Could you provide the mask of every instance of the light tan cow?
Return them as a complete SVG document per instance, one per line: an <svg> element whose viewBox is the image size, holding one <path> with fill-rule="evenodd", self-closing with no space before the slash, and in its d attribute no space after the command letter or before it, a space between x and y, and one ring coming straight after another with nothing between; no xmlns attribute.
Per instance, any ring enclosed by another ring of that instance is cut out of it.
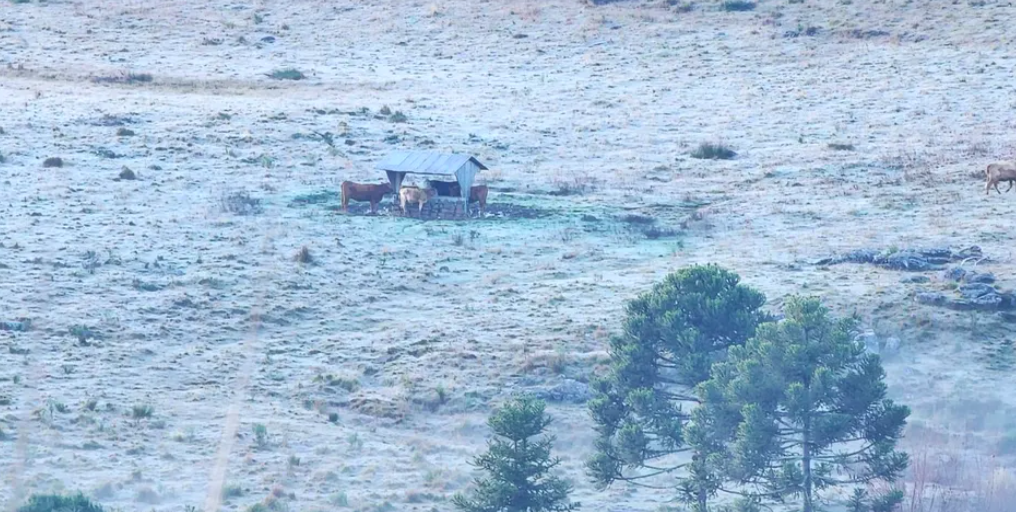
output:
<svg viewBox="0 0 1016 512"><path fill-rule="evenodd" d="M413 186L407 186L401 188L399 193L402 212L405 213L407 203L417 202L419 206L417 211L422 212L423 205L437 194L436 190L432 188L421 188Z"/></svg>
<svg viewBox="0 0 1016 512"><path fill-rule="evenodd" d="M986 169L986 183L985 190L986 196L990 191L992 186L1000 195L1001 191L997 188L1000 181L1009 181L1009 187L1006 192L1011 190L1016 180L1016 162L1005 161L1003 162L996 162L988 165Z"/></svg>

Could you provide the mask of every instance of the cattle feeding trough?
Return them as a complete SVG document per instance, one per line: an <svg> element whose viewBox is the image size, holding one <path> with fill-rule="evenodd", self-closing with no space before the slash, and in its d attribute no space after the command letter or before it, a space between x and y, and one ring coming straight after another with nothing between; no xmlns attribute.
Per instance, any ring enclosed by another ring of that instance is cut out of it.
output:
<svg viewBox="0 0 1016 512"><path fill-rule="evenodd" d="M469 216L469 205L472 193L474 201L478 201L477 192L472 189L477 172L489 169L471 155L442 153L427 151L392 151L375 168L385 171L393 191L393 205L398 205L392 209L401 212L399 191L407 174L420 175L436 190L437 194L429 199L421 209L415 204L408 204L403 215L431 219L461 219ZM429 177L453 177L456 181L440 181ZM481 208L486 201L486 187L483 186Z"/></svg>

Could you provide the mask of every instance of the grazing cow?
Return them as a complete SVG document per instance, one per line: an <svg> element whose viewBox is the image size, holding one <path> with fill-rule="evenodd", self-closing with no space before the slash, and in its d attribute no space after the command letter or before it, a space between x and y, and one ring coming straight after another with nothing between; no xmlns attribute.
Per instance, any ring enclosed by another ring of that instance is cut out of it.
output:
<svg viewBox="0 0 1016 512"><path fill-rule="evenodd" d="M480 214L483 215L486 204L488 189L487 185L480 185L471 187L470 192L469 203L479 202L480 210Z"/></svg>
<svg viewBox="0 0 1016 512"><path fill-rule="evenodd" d="M360 202L370 202L370 209L371 213L376 213L378 203L382 200L385 195L393 192L390 183L376 184L366 184L356 183L349 181L344 181L341 183L342 205L342 210L346 213L348 206L349 199Z"/></svg>
<svg viewBox="0 0 1016 512"><path fill-rule="evenodd" d="M437 194L436 190L432 188L425 188L421 189L414 186L407 186L400 189L400 198L401 208L404 214L406 211L406 203L416 202L420 205L418 211L422 213L422 208L424 204Z"/></svg>
<svg viewBox="0 0 1016 512"><path fill-rule="evenodd" d="M988 165L986 169L986 182L985 191L986 195L990 193L990 188L993 186L997 193L1001 193L998 187L998 183L1002 181L1009 181L1009 187L1006 192L1011 190L1016 180L1016 162L997 162Z"/></svg>
<svg viewBox="0 0 1016 512"><path fill-rule="evenodd" d="M425 185L426 188L432 188L436 190L438 196L445 197L457 197L461 196L461 188L457 181L448 181L426 180Z"/></svg>

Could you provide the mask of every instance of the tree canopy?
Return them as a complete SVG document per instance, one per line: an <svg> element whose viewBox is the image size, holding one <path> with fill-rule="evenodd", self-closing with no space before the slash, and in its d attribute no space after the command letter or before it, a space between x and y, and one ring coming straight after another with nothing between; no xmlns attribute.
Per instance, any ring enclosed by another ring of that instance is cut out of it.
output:
<svg viewBox="0 0 1016 512"><path fill-rule="evenodd" d="M570 483L548 473L561 462L559 458L551 458L550 453L554 438L548 435L533 439L543 433L553 419L545 413L545 403L526 395L513 399L497 410L488 419L488 424L496 437L488 443L488 451L474 459L473 464L487 472L487 477L476 479L472 497L457 493L453 498L454 505L465 512L567 512L578 509L580 504L567 501L572 488Z"/></svg>
<svg viewBox="0 0 1016 512"><path fill-rule="evenodd" d="M878 355L866 354L862 346L853 340L854 319L833 320L817 298L793 297L786 301L784 321L760 324L755 335L742 346L731 346L727 359L713 366L710 379L697 388L701 404L694 412L688 431L689 443L715 463L727 479L747 489L755 498L780 502L789 497L799 497L803 512L814 512L819 492L830 487L865 483L875 480L894 481L908 467L908 457L896 449L910 410L886 397L885 375ZM901 494L873 498L875 504L900 500Z"/></svg>
<svg viewBox="0 0 1016 512"><path fill-rule="evenodd" d="M611 366L607 375L594 381L596 395L589 405L598 433L596 453L586 466L601 489L618 480L636 483L645 478L689 468L688 462L675 462L672 456L688 450L683 431L689 416L685 409L699 400L692 392L694 386L709 378L710 365L723 359L728 347L742 344L753 335L758 324L770 318L762 310L765 300L761 293L741 283L738 275L715 265L695 265L678 270L627 304L623 334L612 339L610 345ZM692 465L692 492L700 504L715 488L716 484L701 465ZM687 483L687 474L677 474L678 479Z"/></svg>
<svg viewBox="0 0 1016 512"><path fill-rule="evenodd" d="M588 405L598 433L595 454L586 462L590 475L601 490L618 480L643 485L662 481L697 512L708 512L708 500L721 490L742 496L738 510L756 510L761 504L799 500L803 512L815 512L827 489L851 485L856 489L849 505L855 511L888 512L903 498L899 491L873 497L858 486L877 480L893 483L909 465L907 455L896 449L910 410L887 398L884 370L877 355L867 354L854 337L856 318L834 319L817 298L792 297L785 301L782 320L763 312L764 295L741 282L738 275L715 265L695 265L678 270L627 304L622 334L610 340L610 370L593 382L596 395Z"/></svg>

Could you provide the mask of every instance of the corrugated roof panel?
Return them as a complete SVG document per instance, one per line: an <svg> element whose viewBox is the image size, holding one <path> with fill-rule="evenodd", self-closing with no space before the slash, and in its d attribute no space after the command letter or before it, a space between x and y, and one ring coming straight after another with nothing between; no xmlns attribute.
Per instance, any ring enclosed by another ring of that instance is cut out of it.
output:
<svg viewBox="0 0 1016 512"><path fill-rule="evenodd" d="M442 172L443 168L442 166L444 159L443 155L435 153L422 153L416 168L423 172Z"/></svg>
<svg viewBox="0 0 1016 512"><path fill-rule="evenodd" d="M471 160L482 170L487 170L485 166L473 157L465 154L447 154L425 151L399 151L390 152L375 168L388 171L428 174L455 174L457 170Z"/></svg>
<svg viewBox="0 0 1016 512"><path fill-rule="evenodd" d="M454 165L455 160L452 155L442 154L432 155L432 158L428 159L428 164L424 169L430 172L448 172L452 173L459 168Z"/></svg>

